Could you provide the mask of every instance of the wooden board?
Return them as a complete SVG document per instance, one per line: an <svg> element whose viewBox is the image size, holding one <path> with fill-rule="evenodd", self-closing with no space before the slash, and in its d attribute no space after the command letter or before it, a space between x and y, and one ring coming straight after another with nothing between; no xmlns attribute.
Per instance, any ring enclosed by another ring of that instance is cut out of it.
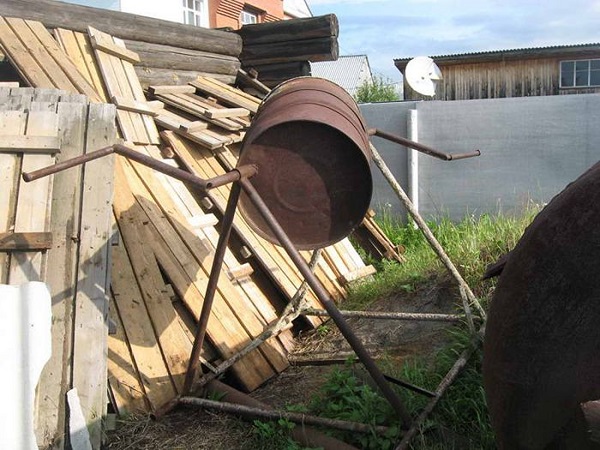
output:
<svg viewBox="0 0 600 450"><path fill-rule="evenodd" d="M177 392L167 367L143 297L138 284L128 255L124 245L113 246L112 288L115 302L115 311L119 317L123 336L109 343L109 355L110 365L115 367L112 371L127 369L127 365L120 364L122 358L126 358L129 352L136 369L137 376L141 381L142 392L134 391L130 395L135 399L143 396L148 403L150 413L175 398ZM132 406L128 402L122 405L125 409L136 409ZM124 353L123 344L128 348L128 352L122 357L118 357ZM120 187L117 181L116 188Z"/></svg>
<svg viewBox="0 0 600 450"><path fill-rule="evenodd" d="M80 208L82 196L82 166L54 174L52 197L51 218L51 228L54 246L47 253L47 273L46 280L52 296L52 356L44 367L38 386L39 394L35 419L37 427L38 442L40 446L48 446L52 440L60 447L64 435L66 411L65 394L71 385L73 333L73 315L76 308L74 287L77 275L77 267L79 244L73 237L79 235L80 215ZM88 112L87 97L82 97L86 102L74 103L59 102L58 107L59 122L58 126L61 131L61 152L55 158L59 162L84 154Z"/></svg>
<svg viewBox="0 0 600 450"><path fill-rule="evenodd" d="M264 240L257 235L238 212L235 219L236 233L244 240L265 269L266 273L290 300L293 297L300 286L302 281L298 271L293 265L290 260L282 255L282 249ZM211 178L225 172L213 156L207 151L189 144L171 133L164 133L163 136L188 168L202 178ZM222 213L229 194L230 186L224 186L210 190L209 198ZM307 300L316 307L322 307L310 289L307 293ZM322 318L317 320L310 320L315 325L322 323Z"/></svg>
<svg viewBox="0 0 600 450"><path fill-rule="evenodd" d="M109 334L108 339L108 382L114 398L118 414L137 413L141 413L153 410L153 406L147 401L147 395L143 383L143 378L139 374L137 367L132 356L131 347L130 343L125 334L125 329L117 311L115 300L111 297L109 312L110 319L116 326L116 331L114 335Z"/></svg>
<svg viewBox="0 0 600 450"><path fill-rule="evenodd" d="M148 239L159 263L172 285L195 317L199 317L203 294L207 285L209 268L201 265L197 258L205 259L211 255L209 249L196 249L198 253L193 253L167 219L131 168L124 164L120 164L123 170L117 170L117 182L120 187L120 196L132 187L138 202L148 216L149 229L152 233L152 238ZM222 355L226 358L231 356L248 342L249 336L225 300L220 290L217 291L207 331L207 336ZM234 372L243 384L249 389L253 389L273 375L273 371L260 352L256 351L250 354L234 367ZM115 209L119 206L115 201Z"/></svg>
<svg viewBox="0 0 600 450"><path fill-rule="evenodd" d="M74 63L79 71L93 87L101 102L108 102L108 98L100 70L97 63L87 34L81 33L59 28L53 31L61 48L71 59Z"/></svg>
<svg viewBox="0 0 600 450"><path fill-rule="evenodd" d="M214 103L210 103L205 99L196 95L187 93L177 94L156 94L156 98L171 106L229 131L237 131L247 127L249 122L243 122L236 118L249 116L249 111L244 108L217 108Z"/></svg>
<svg viewBox="0 0 600 450"><path fill-rule="evenodd" d="M83 184L84 195L81 212L80 257L78 276L76 302L77 306L74 323L73 386L77 388L94 449L99 448L101 443L102 423L101 418L106 414L107 370L107 333L108 303L110 264L109 260L111 220L110 204L113 188L113 157L107 157L87 163L84 171ZM114 126L115 106L108 104L91 104L89 108L86 146L87 152L113 144L116 133Z"/></svg>
<svg viewBox="0 0 600 450"><path fill-rule="evenodd" d="M193 227L191 222L195 218L203 216L203 212L186 186L179 181L155 172L154 175L146 168L134 163L135 169L182 238L194 254L199 253L203 250L195 246L201 242L211 251L211 257L206 259L205 266L212 265L212 253L216 249L220 234L211 226ZM248 265L243 266L230 251L226 251L224 259L223 273L220 282L226 299L244 327L253 338L259 335L269 324L277 319L276 311L265 295L248 276L251 275L245 270L246 277L241 275L241 271L248 268L253 269ZM286 351L278 342L278 338L273 338L260 348L273 367L279 372L288 367L286 356ZM151 147L146 147L146 153L156 158L160 157L158 150ZM240 298L234 302L232 295L236 295ZM228 277L236 272L240 277ZM229 281L222 279L225 273ZM240 313L240 307L245 313Z"/></svg>
<svg viewBox="0 0 600 450"><path fill-rule="evenodd" d="M190 140L199 144L208 149L216 149L228 144L239 142L243 139L243 134L236 132L228 132L214 126L201 127L197 126L197 122L192 121L175 112L165 109L159 111L159 115L155 117L156 123L161 127L179 134Z"/></svg>
<svg viewBox="0 0 600 450"><path fill-rule="evenodd" d="M52 248L52 233L48 232L38 232L4 233L0 232L0 251L12 251L16 250L25 251L34 251L47 250Z"/></svg>
<svg viewBox="0 0 600 450"><path fill-rule="evenodd" d="M13 153L17 152L30 153L47 153L51 154L60 151L60 141L57 135L46 136L24 135L3 136L2 142L0 142L0 152L5 153L9 152Z"/></svg>
<svg viewBox="0 0 600 450"><path fill-rule="evenodd" d="M218 81L212 78L204 77L200 77L195 81L188 83L207 95L214 97L228 105L247 109L253 113L257 112L260 100L240 90L234 88L224 83Z"/></svg>
<svg viewBox="0 0 600 450"><path fill-rule="evenodd" d="M49 176L30 183L20 180L14 228L14 232L45 232L50 231L50 218L53 176ZM29 281L41 281L45 279L46 263L46 252L19 252L12 254L8 281L12 284L19 284ZM53 101L48 103L33 102L30 107L25 131L27 135L57 137L58 131L58 115L56 111L58 103L58 95L55 95ZM52 165L55 157L48 155L24 154L21 167L22 172L28 172Z"/></svg>
<svg viewBox="0 0 600 450"><path fill-rule="evenodd" d="M139 81L131 63L112 54L107 53L101 48L94 48L96 59L109 97L123 98L132 101L146 101ZM159 144L158 132L151 117L134 112L119 110L117 114L117 118L121 132L126 140L138 144ZM88 32L91 38L98 40L110 40L117 46L124 47L123 42L93 28L89 27Z"/></svg>
<svg viewBox="0 0 600 450"><path fill-rule="evenodd" d="M6 193L0 196L0 232L14 232L14 213L16 208L17 198L17 190L19 182L19 172L21 161L21 156L13 153L9 154L4 154L0 153L0 192ZM16 132L24 133L27 115L22 111L6 111L10 107L9 102L0 102L0 143L4 135L18 133ZM0 283L4 284L8 283L9 255L0 252Z"/></svg>
<svg viewBox="0 0 600 450"><path fill-rule="evenodd" d="M56 87L70 92L87 95L93 101L100 101L100 98L93 87L80 72L65 52L63 52L41 22L25 20L18 18L0 18L0 43L6 49L10 59L17 70L30 85L35 87L52 88Z"/></svg>

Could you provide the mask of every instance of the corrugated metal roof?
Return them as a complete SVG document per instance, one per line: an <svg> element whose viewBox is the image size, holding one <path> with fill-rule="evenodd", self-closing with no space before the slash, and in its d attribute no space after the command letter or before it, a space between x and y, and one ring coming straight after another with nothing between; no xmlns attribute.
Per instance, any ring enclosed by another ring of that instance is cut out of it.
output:
<svg viewBox="0 0 600 450"><path fill-rule="evenodd" d="M372 80L372 75L368 59L366 55L350 55L348 56L341 56L335 61L311 62L311 72L313 76L327 79L334 82L339 85L352 95L354 95L357 88L367 80Z"/></svg>
<svg viewBox="0 0 600 450"><path fill-rule="evenodd" d="M568 52L584 50L600 50L600 43L590 43L586 44L581 44L554 46L536 47L511 49L453 54L448 54L435 56L431 56L431 58L437 61L447 59L462 59L466 60L470 59L474 59L482 57L487 57L491 58L495 57L499 58L520 55L525 56L529 54L552 53L562 52L563 51ZM396 65L406 63L412 59L412 57L404 58L393 59Z"/></svg>

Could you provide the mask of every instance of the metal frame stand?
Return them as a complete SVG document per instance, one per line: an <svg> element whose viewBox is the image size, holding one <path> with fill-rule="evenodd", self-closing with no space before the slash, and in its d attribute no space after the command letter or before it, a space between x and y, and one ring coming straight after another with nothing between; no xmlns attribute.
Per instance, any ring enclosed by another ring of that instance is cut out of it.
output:
<svg viewBox="0 0 600 450"><path fill-rule="evenodd" d="M312 271L319 255L319 250L314 251L310 265L306 262L248 179L258 172L256 166L242 166L232 170L221 176L206 180L181 169L173 167L142 154L121 144L117 144L34 172L22 174L25 181L31 181L110 154L116 153L197 187L206 193L212 188L233 183L226 209L201 312L199 318L184 384L183 393L155 414L159 417L180 403L191 404L201 404L186 396L196 388L209 382L267 339L276 334L299 315L306 313L307 309L300 306L306 287L310 286L326 310L318 315L328 315L334 322L401 421L401 427L407 431L396 450L405 449L423 421L433 409L441 396L463 368L475 348L475 344L463 353L438 387L429 403L414 422L401 401L362 343L354 333L346 321L344 315L337 307L321 283ZM197 380L200 356L224 258L230 236L239 199L242 191L246 194L304 278L296 296L276 323L267 329L240 352ZM381 158L375 147L371 145L373 159L450 273L458 283L468 324L473 333L475 329L470 305L474 305L484 321L485 312L466 283L431 232ZM376 135L413 148L435 157L446 160L460 159L479 155L479 151L467 154L452 155L443 153L412 141L376 130L370 130L368 135ZM431 320L457 320L453 317L445 319L436 317ZM408 316L404 319L417 320L422 318Z"/></svg>
<svg viewBox="0 0 600 450"><path fill-rule="evenodd" d="M23 175L24 181L31 181L111 154L116 153L195 186L205 192L215 187L233 183L222 225L222 229L212 267L201 313L199 319L185 379L183 396L193 391L200 361L199 356L203 344L221 269L242 188L259 212L279 242L323 305L325 309L370 375L401 421L401 427L406 430L410 427L412 420L406 409L363 344L354 333L323 286L299 252L248 179L257 172L256 166L241 166L221 176L206 180L181 169L176 168L144 155L121 144L117 144L64 162ZM182 397L163 408L162 413L176 405Z"/></svg>

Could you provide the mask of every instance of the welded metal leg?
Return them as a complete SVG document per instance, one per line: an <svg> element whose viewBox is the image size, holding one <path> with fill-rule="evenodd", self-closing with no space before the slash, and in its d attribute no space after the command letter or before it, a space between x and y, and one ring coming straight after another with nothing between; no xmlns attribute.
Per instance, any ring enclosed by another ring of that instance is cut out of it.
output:
<svg viewBox="0 0 600 450"><path fill-rule="evenodd" d="M313 290L341 332L371 376L385 397L401 419L403 428L408 428L411 423L411 418L400 399L385 379L383 374L369 354L363 344L353 332L317 277L313 274L308 265L270 211L260 196L249 181L244 179L239 181L250 200L260 213L309 285Z"/></svg>
<svg viewBox="0 0 600 450"><path fill-rule="evenodd" d="M232 228L236 210L241 191L240 182L234 182L232 186L227 205L223 218L222 227L217 246L200 315L186 375L183 391L184 395L191 392L200 362L199 358L205 336L219 277Z"/></svg>

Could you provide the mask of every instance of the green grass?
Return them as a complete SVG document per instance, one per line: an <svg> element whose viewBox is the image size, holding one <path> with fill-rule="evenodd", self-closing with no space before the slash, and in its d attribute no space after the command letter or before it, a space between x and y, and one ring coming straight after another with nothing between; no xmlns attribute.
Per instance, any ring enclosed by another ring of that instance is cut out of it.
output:
<svg viewBox="0 0 600 450"><path fill-rule="evenodd" d="M482 354L479 346L461 373L441 399L422 427L421 432L412 442L412 450L493 450L495 446L486 406L481 373ZM494 282L482 282L481 277L488 265L513 248L539 209L531 208L521 217L496 216L466 217L459 225L446 220L428 224L433 233L475 294L484 306L493 292ZM327 417L391 427L389 435L348 433L332 431L328 432L362 449L384 450L394 448L400 437L397 418L386 400L355 376L351 363L333 370L315 398L309 405L309 412ZM378 270L372 281L357 284L352 287L348 301L344 303L344 309L363 309L375 300L402 291L414 291L434 277L443 277L447 272L420 231L411 224L401 226L385 214L378 223L394 243L405 247L406 263L367 261L376 265ZM439 383L454 364L462 351L472 344L472 337L464 325L459 325L451 329L450 343L433 357L413 359L398 367L391 360L381 362L383 372L430 390L435 390ZM403 389L398 391L412 416L416 417L429 400L423 396ZM286 439L285 429L289 424L267 426L257 425L265 437ZM294 449L291 442L285 441L286 446L269 448Z"/></svg>
<svg viewBox="0 0 600 450"><path fill-rule="evenodd" d="M481 283L481 278L487 266L495 261L503 254L512 249L539 209L533 206L521 217L483 215L479 217L471 216L456 224L447 219L427 223L432 232L458 270L477 296L485 302L493 287L494 283ZM412 224L401 225L391 216L384 214L377 222L393 243L404 247L406 262L400 263L389 261L371 261L365 257L368 262L375 265L378 271L372 282L353 285L349 298L343 307L347 309L362 309L375 300L399 291L412 291L420 284L434 275L446 273L446 269L432 249L421 231Z"/></svg>

